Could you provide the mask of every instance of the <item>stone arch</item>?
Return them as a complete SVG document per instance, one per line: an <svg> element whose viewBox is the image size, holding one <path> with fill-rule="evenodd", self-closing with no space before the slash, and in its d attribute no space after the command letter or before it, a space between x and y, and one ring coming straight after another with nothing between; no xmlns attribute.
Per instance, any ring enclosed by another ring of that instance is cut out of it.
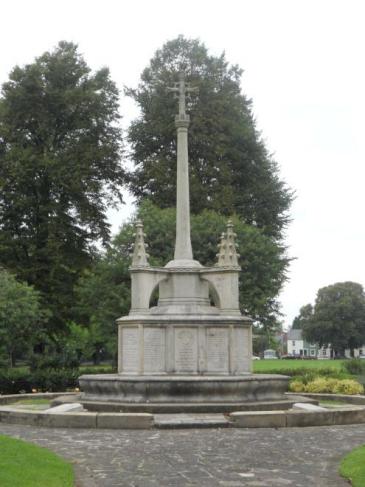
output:
<svg viewBox="0 0 365 487"><path fill-rule="evenodd" d="M215 286L214 286L213 282L209 281L208 280L209 288L209 297L215 307L220 308L221 308L221 302L219 294Z"/></svg>

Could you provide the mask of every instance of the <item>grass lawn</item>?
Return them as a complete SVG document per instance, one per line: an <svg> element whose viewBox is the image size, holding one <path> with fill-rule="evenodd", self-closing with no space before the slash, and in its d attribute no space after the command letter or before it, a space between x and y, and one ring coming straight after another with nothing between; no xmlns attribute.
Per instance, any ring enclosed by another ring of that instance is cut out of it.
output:
<svg viewBox="0 0 365 487"><path fill-rule="evenodd" d="M46 399L38 398L32 398L28 399L23 399L10 404L13 407L18 407L22 409L40 410L44 409L48 409L50 406L50 400Z"/></svg>
<svg viewBox="0 0 365 487"><path fill-rule="evenodd" d="M328 400L320 400L319 405L320 406L328 408L332 408L338 407L347 406L350 404L344 401Z"/></svg>
<svg viewBox="0 0 365 487"><path fill-rule="evenodd" d="M354 450L344 457L340 465L340 469L339 469L341 476L342 476L350 481L353 487L365 487L365 445Z"/></svg>
<svg viewBox="0 0 365 487"><path fill-rule="evenodd" d="M74 476L72 466L50 451L44 448L15 439L0 435L0 487L72 487L74 484Z"/></svg>
<svg viewBox="0 0 365 487"><path fill-rule="evenodd" d="M314 369L319 371L324 368L326 369L331 368L340 373L343 360L282 360L278 359L274 360L268 359L264 360L253 360L253 368L254 372L261 373L268 371L272 372L274 370L279 372L284 369L291 370L306 368L310 370Z"/></svg>

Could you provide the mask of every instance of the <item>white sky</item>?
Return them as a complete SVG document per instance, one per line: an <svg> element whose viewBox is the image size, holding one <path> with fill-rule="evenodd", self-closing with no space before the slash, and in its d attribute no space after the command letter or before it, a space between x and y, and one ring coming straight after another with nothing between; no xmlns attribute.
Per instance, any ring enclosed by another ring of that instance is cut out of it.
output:
<svg viewBox="0 0 365 487"><path fill-rule="evenodd" d="M284 324L289 325L301 306L314 301L317 290L321 287L338 281L351 280L365 284L364 175L365 151L364 147L365 77L364 59L365 37L365 3L361 0L228 0L224 1L212 0L173 2L158 0L113 1L77 0L50 1L46 0L2 0L0 11L1 20L0 41L0 83L6 81L13 66L27 64L62 40L76 42L92 70L109 65L112 77L119 87L137 85L141 71L164 42L181 34L202 40L213 54L220 54L224 49L228 62L239 64L245 70L241 90L252 99L258 126L280 166L282 178L296 191L297 197L291 212L293 220L287 236L290 255L297 258L291 265L290 278L281 295L282 309L286 316ZM121 107L125 127L137 112L131 101L122 98ZM110 216L115 231L132 210L129 204Z"/></svg>

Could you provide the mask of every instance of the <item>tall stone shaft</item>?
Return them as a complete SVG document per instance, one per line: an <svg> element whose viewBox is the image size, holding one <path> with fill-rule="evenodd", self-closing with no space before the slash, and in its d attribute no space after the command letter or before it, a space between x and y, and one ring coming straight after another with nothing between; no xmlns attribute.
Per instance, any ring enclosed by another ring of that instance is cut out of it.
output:
<svg viewBox="0 0 365 487"><path fill-rule="evenodd" d="M188 136L189 116L183 113L176 116L175 120L175 124L177 128L177 186L176 209L176 238L174 260L192 260L193 257L190 232L190 210L189 187L188 151Z"/></svg>

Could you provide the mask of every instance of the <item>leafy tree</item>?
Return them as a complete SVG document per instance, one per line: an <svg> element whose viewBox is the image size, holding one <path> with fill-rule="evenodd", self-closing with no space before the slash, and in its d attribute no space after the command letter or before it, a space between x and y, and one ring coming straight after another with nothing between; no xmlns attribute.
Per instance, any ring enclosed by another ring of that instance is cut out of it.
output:
<svg viewBox="0 0 365 487"><path fill-rule="evenodd" d="M248 223L258 227L267 235L277 239L283 237L283 230L288 221L288 211L293 195L279 176L277 164L268 152L255 124L250 101L240 91L242 70L237 66L229 65L223 53L220 57L211 56L204 45L198 40L189 40L181 36L169 42L156 52L148 67L143 71L138 89L127 89L127 93L135 100L141 110L141 116L131 124L128 135L131 146L131 158L135 165L135 171L129 174L130 188L139 201L146 197L161 208L174 207L176 195L176 130L174 124L174 117L177 111L177 103L173 96L167 92L167 88L177 81L177 73L184 69L189 81L199 88L199 95L192 98L189 105L191 120L189 131L189 145L191 204L192 211L198 214L206 208L225 215L236 214Z"/></svg>
<svg viewBox="0 0 365 487"><path fill-rule="evenodd" d="M294 318L292 325L292 329L303 329L303 326L312 318L313 312L313 306L310 304L304 305L306 306L301 307L299 311L299 315Z"/></svg>
<svg viewBox="0 0 365 487"><path fill-rule="evenodd" d="M13 275L1 268L0 269L0 342L6 351L11 368L15 363L16 357L25 354L30 351L31 346L35 341L42 330L42 323L44 316L40 308L39 299L39 294L30 286L24 283L17 281Z"/></svg>
<svg viewBox="0 0 365 487"><path fill-rule="evenodd" d="M77 291L78 299L79 322L86 324L99 323L103 337L112 340L111 344L116 350L116 330L115 319L129 312L130 302L130 279L128 270L133 241L134 226L133 221L124 225L119 233L113 240L107 253L101 258L92 271L87 271L81 280ZM263 325L267 330L275 328L277 324L276 318L278 311L277 295L285 278L285 270L288 261L281 246L275 243L260 230L242 222L236 217L232 217L239 246L240 262L243 270L240 282L240 300L242 311L249 314ZM175 235L175 212L173 208L160 209L147 200L140 205L137 217L142 219L149 247L151 265L163 266L173 258ZM225 230L227 218L211 210L205 210L201 214L192 216L191 222L194 257L204 265L210 266L215 264L220 234Z"/></svg>
<svg viewBox="0 0 365 487"><path fill-rule="evenodd" d="M318 291L314 308L313 315L303 326L303 335L308 341L313 342L326 347L330 346L334 351L335 355L343 355L346 348L353 349L363 345L365 342L365 295L362 285L354 282L341 282L322 288Z"/></svg>
<svg viewBox="0 0 365 487"><path fill-rule="evenodd" d="M106 219L106 206L121 198L120 187L124 177L120 162L121 134L118 124L118 92L105 67L93 74L73 43L61 42L54 51L45 53L31 64L22 67L16 66L10 74L9 81L3 85L0 101L0 262L41 292L43 305L53 313L48 325L50 332L65 328L73 301L73 287L83 269L90 264L93 251L93 242L101 238L105 243L109 237L109 226Z"/></svg>
<svg viewBox="0 0 365 487"><path fill-rule="evenodd" d="M130 306L130 278L128 269L130 262L128 251L119 248L114 239L105 255L96 260L92 269L86 270L80 279L76 289L76 305L74 310L79 322L89 329L90 338L91 357L97 364L103 356L115 358L117 350L116 345L117 328L115 322L118 317L128 314ZM132 235L130 234L130 243L134 242Z"/></svg>
<svg viewBox="0 0 365 487"><path fill-rule="evenodd" d="M94 354L93 339L93 327L88 328L81 326L74 322L67 323L67 334L59 335L50 339L46 336L42 336L42 350L30 354L29 358L30 370L35 370L44 369L48 370L53 369L77 369L83 360L90 360Z"/></svg>

